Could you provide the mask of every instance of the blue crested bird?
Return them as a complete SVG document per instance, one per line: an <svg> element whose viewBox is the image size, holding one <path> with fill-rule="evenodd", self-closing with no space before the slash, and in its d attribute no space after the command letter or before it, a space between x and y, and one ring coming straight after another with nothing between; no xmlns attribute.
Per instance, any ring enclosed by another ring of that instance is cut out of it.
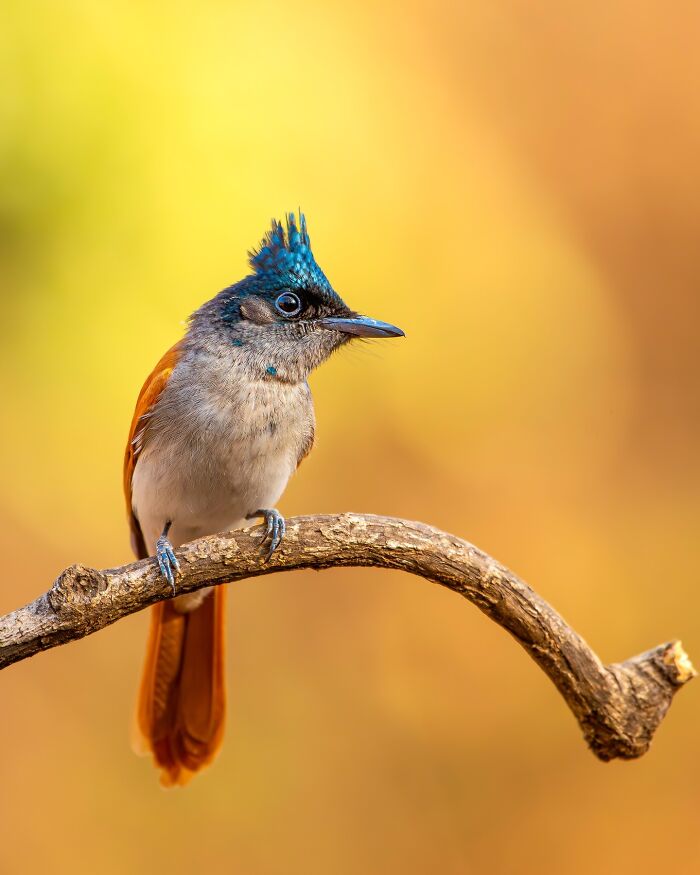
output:
<svg viewBox="0 0 700 875"><path fill-rule="evenodd" d="M218 294L192 314L185 336L161 358L140 392L132 422L124 461L124 487L134 552L139 559L155 555L161 572L172 587L174 597L151 608L151 625L137 707L137 750L151 754L166 786L184 784L215 757L222 740L225 715L224 648L224 585L177 596L178 563L173 548L198 537L245 526L247 521L261 516L265 526L263 545L270 556L285 535L285 521L275 506L294 471L313 446L315 412L307 379L312 370L353 337L403 337L400 328L356 314L335 292L313 257L304 215L288 215L285 226L274 220L259 249L250 253L251 274Z"/></svg>

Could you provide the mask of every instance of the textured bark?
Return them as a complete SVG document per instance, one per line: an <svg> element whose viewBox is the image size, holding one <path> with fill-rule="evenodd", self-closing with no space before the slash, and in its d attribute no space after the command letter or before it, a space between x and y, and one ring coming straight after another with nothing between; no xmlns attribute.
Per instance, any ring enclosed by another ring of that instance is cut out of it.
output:
<svg viewBox="0 0 700 875"><path fill-rule="evenodd" d="M182 569L177 585L179 594L277 571L348 566L371 566L403 570L440 584L463 596L509 632L551 678L580 724L589 747L602 760L637 757L645 753L677 690L696 674L679 641L667 643L624 662L606 666L555 610L505 567L469 543L421 523L383 517L350 513L330 516L299 517L288 520L286 538L268 563L261 557L259 528L231 532L198 540L176 550ZM27 606L0 618L0 669L60 644L85 636L171 595L170 588L151 559L100 572L77 564L65 570L46 593Z"/></svg>

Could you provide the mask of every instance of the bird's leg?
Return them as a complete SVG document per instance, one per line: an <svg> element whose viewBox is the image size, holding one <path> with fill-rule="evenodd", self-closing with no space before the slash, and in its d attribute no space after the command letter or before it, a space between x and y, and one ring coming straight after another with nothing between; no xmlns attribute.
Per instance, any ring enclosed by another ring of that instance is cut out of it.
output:
<svg viewBox="0 0 700 875"><path fill-rule="evenodd" d="M162 575L167 579L171 586L174 596L176 592L175 578L180 570L180 566L175 554L171 543L167 537L173 521L166 522L163 532L156 542L156 558Z"/></svg>
<svg viewBox="0 0 700 875"><path fill-rule="evenodd" d="M253 513L248 515L246 519L252 519L258 517L264 518L266 528L261 543L264 544L269 538L270 544L267 559L268 561L282 540L286 532L286 524L284 518L277 509L258 509Z"/></svg>

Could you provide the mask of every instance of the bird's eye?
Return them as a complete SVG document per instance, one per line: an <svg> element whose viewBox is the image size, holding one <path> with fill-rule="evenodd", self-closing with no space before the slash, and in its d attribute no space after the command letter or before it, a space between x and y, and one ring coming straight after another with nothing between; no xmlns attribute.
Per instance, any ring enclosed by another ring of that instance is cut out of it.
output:
<svg viewBox="0 0 700 875"><path fill-rule="evenodd" d="M296 316L301 312L302 304L299 296L291 292L286 292L279 295L275 302L275 306L280 313L285 316L290 317Z"/></svg>

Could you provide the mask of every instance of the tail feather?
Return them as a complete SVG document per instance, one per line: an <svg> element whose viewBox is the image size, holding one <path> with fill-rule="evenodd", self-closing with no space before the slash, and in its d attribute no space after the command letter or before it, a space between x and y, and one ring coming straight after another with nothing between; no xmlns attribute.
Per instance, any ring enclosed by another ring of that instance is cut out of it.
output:
<svg viewBox="0 0 700 875"><path fill-rule="evenodd" d="M224 645L225 617L225 587L216 587L192 613L179 613L170 601L152 607L150 632L137 706L135 747L139 753L151 753L157 766L161 771L161 782L166 786L186 784L194 774L213 760L221 745L225 718Z"/></svg>

